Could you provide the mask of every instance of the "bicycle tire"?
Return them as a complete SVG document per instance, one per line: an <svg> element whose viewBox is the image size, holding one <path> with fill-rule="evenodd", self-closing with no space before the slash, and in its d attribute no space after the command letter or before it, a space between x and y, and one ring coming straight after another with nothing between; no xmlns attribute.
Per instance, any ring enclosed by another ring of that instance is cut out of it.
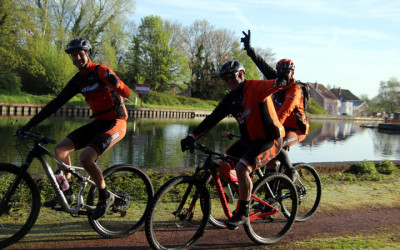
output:
<svg viewBox="0 0 400 250"><path fill-rule="evenodd" d="M250 220L244 226L246 233L250 239L258 244L274 244L283 238L289 231L295 222L298 206L298 198L295 186L292 182L286 175L279 173L275 173L264 177L256 182L253 189L252 194L261 199L266 199L269 204L279 209L278 213L263 218L259 218L252 221ZM270 208L252 199L251 198L250 207L250 216L254 213L262 213L267 212ZM280 208L290 211L290 217L283 214ZM267 186L270 187L275 197L272 197L267 190Z"/></svg>
<svg viewBox="0 0 400 250"><path fill-rule="evenodd" d="M311 166L307 164L301 163L294 166L299 174L300 178L297 180L295 180L295 185L298 193L299 199L299 207L296 219L296 221L305 221L309 219L314 215L317 210L320 203L322 192L321 181L319 176L316 170Z"/></svg>
<svg viewBox="0 0 400 250"><path fill-rule="evenodd" d="M4 248L18 241L28 233L35 223L38 217L40 209L40 193L37 185L28 172L24 172L21 181L12 196L6 207L0 207L0 249ZM0 163L0 201L1 203L10 185L20 173L20 168L12 164Z"/></svg>
<svg viewBox="0 0 400 250"><path fill-rule="evenodd" d="M90 214L88 215L89 223L97 233L106 238L119 238L128 236L134 233L143 225L149 210L151 201L154 195L153 186L148 175L135 166L130 164L122 164L109 167L102 173L108 190L119 196L123 197L123 199L116 199L107 212L105 217L95 220L91 219ZM96 186L92 186L89 191L87 202L88 205L95 205L98 200L98 194Z"/></svg>
<svg viewBox="0 0 400 250"><path fill-rule="evenodd" d="M210 203L209 192L202 183L189 176L180 176L172 179L165 183L156 193L151 206L145 225L146 237L150 245L154 249L187 249L194 245L204 234L210 214ZM197 200L193 209L193 214L188 213L190 204L197 191L199 195L199 199ZM182 198L188 189L190 192L185 203L182 203ZM177 211L180 204L183 204L182 210Z"/></svg>

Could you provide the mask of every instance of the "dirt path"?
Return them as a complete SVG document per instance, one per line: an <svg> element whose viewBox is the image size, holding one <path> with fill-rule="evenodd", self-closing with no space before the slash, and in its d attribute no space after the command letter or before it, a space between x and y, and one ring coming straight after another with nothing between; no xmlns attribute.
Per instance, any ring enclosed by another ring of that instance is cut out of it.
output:
<svg viewBox="0 0 400 250"><path fill-rule="evenodd" d="M252 249L273 248L278 246L293 250L293 242L308 239L326 237L332 237L356 235L361 233L365 233L386 230L397 230L400 235L400 207L395 208L372 208L368 209L364 208L350 211L337 211L327 214L317 213L311 220L304 222L297 222L286 237L276 244L267 247L254 244L247 236L242 227L237 230L232 231L228 230L218 230L210 226L203 237L197 244L195 249ZM46 242L41 241L39 239L18 243L10 247L10 249L150 249L143 231L139 231L130 237L122 239L103 239L98 236L88 237L66 241L62 239L68 235L68 231L64 235L59 235Z"/></svg>

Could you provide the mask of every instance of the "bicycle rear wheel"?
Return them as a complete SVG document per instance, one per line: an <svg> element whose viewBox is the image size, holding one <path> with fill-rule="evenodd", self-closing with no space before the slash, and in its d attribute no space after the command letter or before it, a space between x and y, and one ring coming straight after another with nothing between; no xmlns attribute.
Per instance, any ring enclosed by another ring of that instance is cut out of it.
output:
<svg viewBox="0 0 400 250"><path fill-rule="evenodd" d="M136 231L143 225L149 209L151 200L154 194L152 183L149 178L144 172L133 165L127 164L122 164L120 165L115 165L105 170L103 174L108 190L116 195L115 201L109 209L105 217L97 220L92 220L89 214L88 218L91 226L102 236L108 238L116 238L128 236L132 234ZM98 198L97 188L93 185L88 194L87 204L93 205L97 204Z"/></svg>
<svg viewBox="0 0 400 250"><path fill-rule="evenodd" d="M20 168L11 164L0 163L0 249L4 248L18 241L26 235L35 223L38 217L40 209L40 194L36 183L28 173L23 173L22 178L15 191L8 202L4 204L5 197L8 190L11 185L17 177L20 171Z"/></svg>
<svg viewBox="0 0 400 250"><path fill-rule="evenodd" d="M207 225L210 214L210 200L208 190L199 182L189 176L180 176L170 180L161 187L157 192L154 199L148 216L146 222L146 236L150 246L154 249L185 249L189 248L197 242L203 235ZM182 197L187 197L184 201Z"/></svg>
<svg viewBox="0 0 400 250"><path fill-rule="evenodd" d="M321 182L320 178L317 172L314 168L309 165L305 164L299 164L294 166L299 174L299 179L296 180L294 184L295 184L298 194L299 198L299 207L296 219L296 221L305 221L309 219L313 216L317 209L319 205L322 193Z"/></svg>
<svg viewBox="0 0 400 250"><path fill-rule="evenodd" d="M292 182L286 175L280 173L276 173L271 175L266 176L255 183L252 194L257 197L266 201L278 210L276 214L265 217L254 219L256 215L274 211L269 207L253 199L251 200L250 211L250 221L244 225L245 230L248 236L255 242L259 244L272 244L277 242L285 236L291 228L295 220L298 207L298 198L295 186ZM291 213L287 216L281 211L288 211Z"/></svg>

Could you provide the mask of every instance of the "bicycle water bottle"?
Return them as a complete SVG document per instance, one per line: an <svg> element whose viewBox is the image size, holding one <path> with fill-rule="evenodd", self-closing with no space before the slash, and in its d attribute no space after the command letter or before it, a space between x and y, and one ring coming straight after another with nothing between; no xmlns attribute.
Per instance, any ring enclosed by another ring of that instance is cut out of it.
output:
<svg viewBox="0 0 400 250"><path fill-rule="evenodd" d="M228 200L228 203L234 203L235 200L233 195L232 190L228 182L230 181L233 182L237 182L237 180L236 176L232 175L231 171L233 170L229 162L228 162L220 160L219 161L218 163L220 167L218 168L220 175L224 181L222 184L222 189L223 187L224 192L227 196Z"/></svg>
<svg viewBox="0 0 400 250"><path fill-rule="evenodd" d="M70 187L68 182L63 173L60 169L57 169L55 172L55 176L59 185L63 192L64 191L65 191L69 189Z"/></svg>
<svg viewBox="0 0 400 250"><path fill-rule="evenodd" d="M237 182L238 181L234 171L229 162L224 161L220 160L219 159L218 163L220 166L218 169L221 176L225 181L229 182L229 181L233 182Z"/></svg>

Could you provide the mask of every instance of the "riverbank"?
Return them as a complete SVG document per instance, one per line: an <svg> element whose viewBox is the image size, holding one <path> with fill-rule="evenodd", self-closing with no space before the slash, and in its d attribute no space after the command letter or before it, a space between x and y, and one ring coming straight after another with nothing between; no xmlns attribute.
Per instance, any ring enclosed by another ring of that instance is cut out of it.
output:
<svg viewBox="0 0 400 250"><path fill-rule="evenodd" d="M159 108L137 108L133 106L127 106L128 114L130 118L166 119L202 119L209 115L212 111L210 110L187 110L181 109ZM0 103L0 117L29 117L38 113L46 104L7 103ZM310 121L317 120L329 120L352 121L359 122L371 125L376 125L385 121L381 118L377 117L360 117L332 115L320 115L308 114L307 116ZM90 117L92 114L88 105L80 106L65 105L56 112L53 116L64 117Z"/></svg>

